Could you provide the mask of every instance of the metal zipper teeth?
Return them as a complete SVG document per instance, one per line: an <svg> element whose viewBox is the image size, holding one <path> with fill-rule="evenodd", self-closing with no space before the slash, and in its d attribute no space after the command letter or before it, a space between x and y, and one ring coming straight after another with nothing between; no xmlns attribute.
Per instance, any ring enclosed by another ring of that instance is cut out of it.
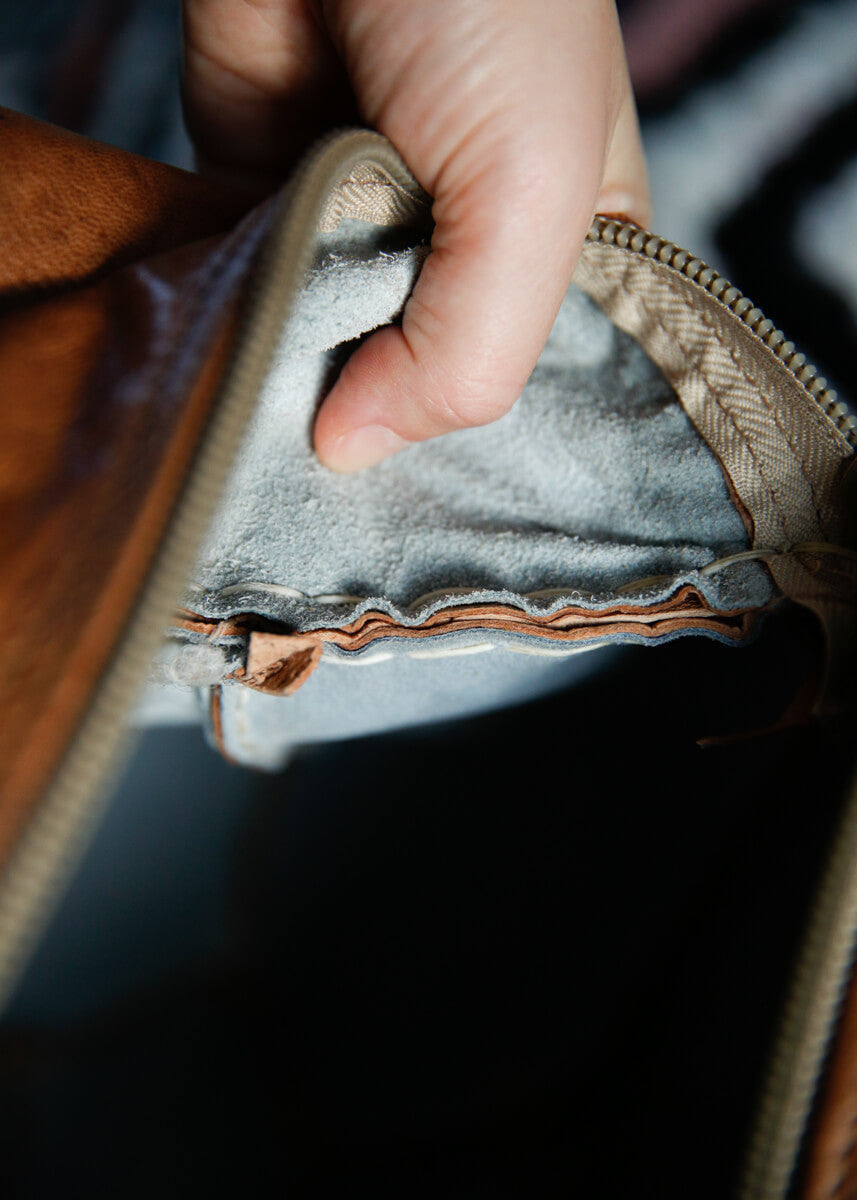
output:
<svg viewBox="0 0 857 1200"><path fill-rule="evenodd" d="M252 272L244 302L242 324L207 427L132 616L73 741L0 879L0 1013L10 997L35 943L82 854L120 766L127 718L193 565L194 558L225 487L261 387L311 261L318 225L331 193L362 163L379 167L418 208L428 200L387 139L368 130L337 130L313 147L287 184L270 237Z"/></svg>
<svg viewBox="0 0 857 1200"><path fill-rule="evenodd" d="M857 447L857 419L833 388L827 387L827 381L775 324L736 287L701 259L661 237L630 223L597 216L588 231L587 240L615 246L659 262L682 274L715 298L740 320L772 353L804 388L813 401L821 408L853 449Z"/></svg>

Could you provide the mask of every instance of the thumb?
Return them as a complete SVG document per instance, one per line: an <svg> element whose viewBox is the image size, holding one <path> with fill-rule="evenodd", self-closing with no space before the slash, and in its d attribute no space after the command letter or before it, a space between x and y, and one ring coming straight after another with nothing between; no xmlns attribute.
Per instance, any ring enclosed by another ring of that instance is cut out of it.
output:
<svg viewBox="0 0 857 1200"><path fill-rule="evenodd" d="M366 468L411 443L461 428L492 422L512 408L544 346L567 288L595 209L622 213L644 225L648 219L648 197L644 161L618 27L606 55L575 41L570 63L563 60L559 83L537 53L530 89L516 83L510 96L506 90L491 114L469 113L455 148L436 171L415 130L405 124L382 130L399 145L421 183L434 195L435 230L430 252L399 326L376 332L352 355L318 413L314 442L321 461L338 472Z"/></svg>

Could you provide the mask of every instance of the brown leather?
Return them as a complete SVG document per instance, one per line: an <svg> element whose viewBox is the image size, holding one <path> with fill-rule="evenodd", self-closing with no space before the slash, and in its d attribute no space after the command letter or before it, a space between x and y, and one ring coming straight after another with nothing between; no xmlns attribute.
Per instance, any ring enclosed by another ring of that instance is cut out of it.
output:
<svg viewBox="0 0 857 1200"><path fill-rule="evenodd" d="M630 633L645 637L656 637L668 632L709 629L734 640L746 637L759 610L740 610L730 613L713 612L693 587L682 588L667 600L648 609L622 604L596 611L570 607L549 615L529 615L514 607L498 605L459 605L435 613L418 626L403 626L384 613L369 611L342 628L317 630L318 637L343 649L358 650L380 637L424 638L446 632L458 632L472 628L491 629L565 642L608 638Z"/></svg>
<svg viewBox="0 0 857 1200"><path fill-rule="evenodd" d="M231 340L236 302L251 262L252 227L135 262L126 261L138 253L196 237L235 219L233 200L218 208L209 185L184 174L5 113L0 123L0 157L3 161L0 227L5 290L21 296L47 284L72 290L7 310L0 320L0 409L4 429L0 457L0 624L4 630L4 659L0 690L0 863L7 856L32 804L50 778L113 651L146 573L207 418Z"/></svg>
<svg viewBox="0 0 857 1200"><path fill-rule="evenodd" d="M743 609L725 613L711 609L697 590L687 585L663 602L646 607L621 604L597 611L570 606L548 615L531 615L512 605L486 604L457 605L435 613L417 625L404 625L385 613L372 610L339 628L317 628L300 634L285 632L274 623L253 613L239 614L227 620L212 620L184 609L173 624L175 628L214 639L241 636L248 637L248 663L228 678L271 694L293 694L316 668L326 641L345 651L360 651L378 638L419 639L474 629L493 629L559 643L592 641L632 633L647 639L678 631L710 632L737 642L749 634L760 610Z"/></svg>
<svg viewBox="0 0 857 1200"><path fill-rule="evenodd" d="M820 1095L807 1154L803 1200L857 1200L857 977L852 977L844 1002Z"/></svg>
<svg viewBox="0 0 857 1200"><path fill-rule="evenodd" d="M323 646L317 638L292 634L279 634L261 631L250 633L245 666L233 675L250 688L269 694L284 696L291 695L301 687L315 670L321 659Z"/></svg>
<svg viewBox="0 0 857 1200"><path fill-rule="evenodd" d="M0 451L0 624L5 632L0 697L0 860L2 864L69 741L126 623L205 424L234 334L236 313L259 231L251 222L228 235L246 200L188 175L1 110L0 115L0 413L4 425ZM316 665L325 641L352 652L381 637L419 639L478 626L568 643L630 632L647 637L685 629L710 630L737 640L748 633L755 612L713 613L692 588L683 588L665 604L648 610L622 603L594 614L570 607L550 616L531 617L512 607L456 605L414 626L399 625L382 612L369 612L343 627L290 636L247 618L225 624L195 620L206 633L246 632L253 652L242 679L250 686L281 693L294 690ZM811 1148L806 1200L857 1200L857 992L853 989L846 1006ZM218 740L220 690L212 690L212 719Z"/></svg>
<svg viewBox="0 0 857 1200"><path fill-rule="evenodd" d="M228 753L223 735L222 712L222 687L212 687L210 694L210 726L216 747L226 761L238 765L235 759Z"/></svg>
<svg viewBox="0 0 857 1200"><path fill-rule="evenodd" d="M218 233L232 224L249 207L243 194L214 185L200 177L111 147L0 107L0 241L0 295L19 295L27 290L80 283L138 258Z"/></svg>

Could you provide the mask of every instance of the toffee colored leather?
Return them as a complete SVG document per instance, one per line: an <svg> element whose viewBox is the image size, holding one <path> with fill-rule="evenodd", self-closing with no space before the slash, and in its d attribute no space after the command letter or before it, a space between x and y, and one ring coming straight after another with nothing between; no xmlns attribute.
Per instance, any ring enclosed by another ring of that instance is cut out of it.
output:
<svg viewBox="0 0 857 1200"><path fill-rule="evenodd" d="M4 631L4 668L0 694L0 863L5 859L28 810L57 763L124 626L204 424L235 323L228 320L243 281L238 273L182 362L182 337L205 280L214 274L221 240L209 236L234 224L243 204L193 176L71 135L39 122L5 112L0 117L0 214L4 251L0 258L0 401L4 434L0 454L0 623Z"/></svg>
<svg viewBox="0 0 857 1200"><path fill-rule="evenodd" d="M854 1200L857 1195L857 977L852 976L844 1002L839 1024L818 1106L807 1158L803 1200Z"/></svg>
<svg viewBox="0 0 857 1200"><path fill-rule="evenodd" d="M247 199L240 193L210 183L203 178L111 147L0 107L0 154L4 166L0 177L0 217L3 223L3 253L0 257L0 297L18 296L43 287L67 288L127 263L226 230L247 209Z"/></svg>

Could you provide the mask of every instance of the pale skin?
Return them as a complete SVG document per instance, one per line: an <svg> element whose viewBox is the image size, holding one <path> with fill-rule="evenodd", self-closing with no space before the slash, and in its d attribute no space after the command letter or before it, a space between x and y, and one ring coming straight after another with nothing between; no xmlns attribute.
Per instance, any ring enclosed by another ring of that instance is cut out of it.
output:
<svg viewBox="0 0 857 1200"><path fill-rule="evenodd" d="M646 171L614 0L184 0L186 113L204 168L267 187L286 174L300 149L326 128L361 122L387 135L433 200L435 228L429 255L399 325L376 331L351 357L317 415L313 440L321 462L338 472L366 468L411 443L498 419L514 405L542 349L569 284L591 218L597 212L623 215L646 227L651 222Z"/></svg>

